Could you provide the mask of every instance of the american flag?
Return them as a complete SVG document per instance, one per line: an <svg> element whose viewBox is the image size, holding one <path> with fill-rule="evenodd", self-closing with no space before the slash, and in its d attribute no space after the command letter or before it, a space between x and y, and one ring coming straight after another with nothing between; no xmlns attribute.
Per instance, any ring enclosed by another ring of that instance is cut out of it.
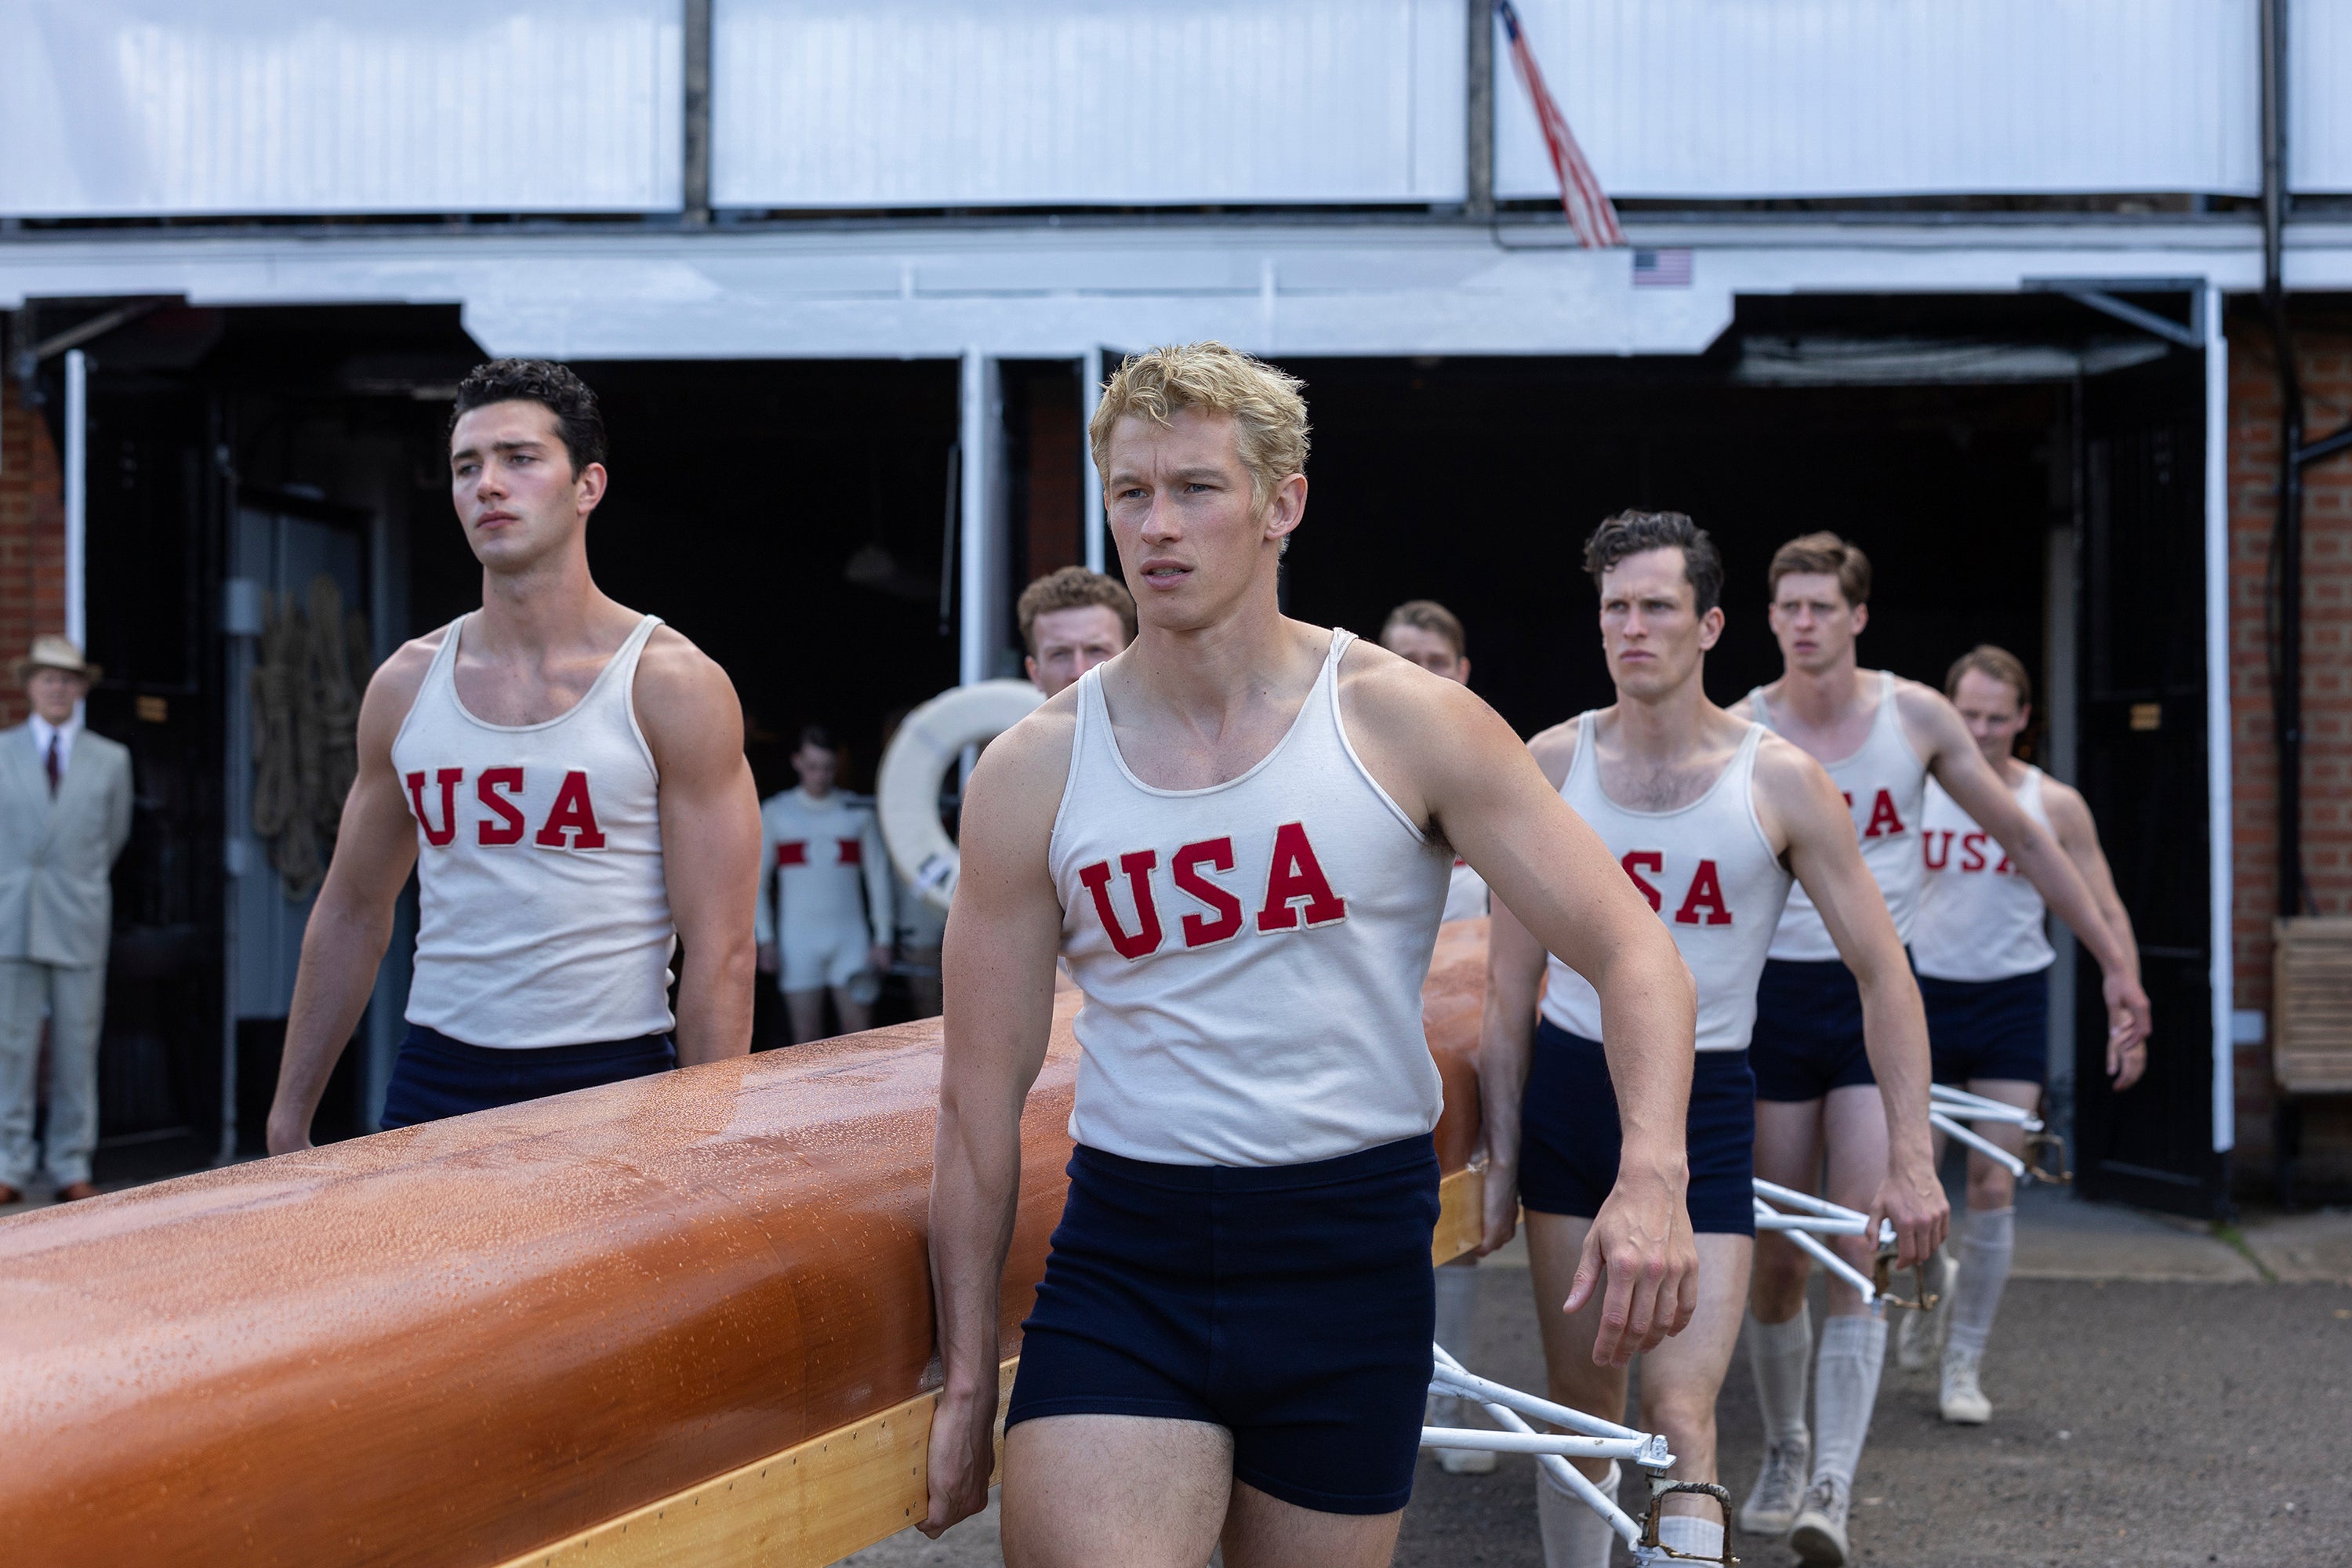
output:
<svg viewBox="0 0 2352 1568"><path fill-rule="evenodd" d="M1638 248L1633 252L1632 282L1633 287L1688 288L1692 285L1693 252L1688 247L1653 249Z"/></svg>
<svg viewBox="0 0 2352 1568"><path fill-rule="evenodd" d="M1511 0L1496 0L1496 10L1506 32L1517 74L1528 91L1560 186L1563 208L1581 247L1601 249L1625 244L1613 207L1579 147L1539 69Z"/></svg>

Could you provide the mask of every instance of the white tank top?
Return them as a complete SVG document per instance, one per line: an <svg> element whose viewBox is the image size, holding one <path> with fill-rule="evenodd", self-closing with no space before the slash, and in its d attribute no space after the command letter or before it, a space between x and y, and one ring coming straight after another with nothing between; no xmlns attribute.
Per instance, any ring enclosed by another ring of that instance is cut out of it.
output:
<svg viewBox="0 0 2352 1568"><path fill-rule="evenodd" d="M1069 1131L1079 1143L1123 1156L1163 1163L1275 1167L1328 1159L1432 1131L1442 1110L1442 1087L1423 1031L1422 995L1454 857L1413 824L1363 768L1341 725L1337 672L1352 634L1335 629L1324 666L1290 730L1260 763L1228 783L1192 791L1158 788L1138 780L1119 756L1097 668L1082 677L1070 768L1050 844L1049 867L1065 912L1062 952L1085 999L1074 1029L1084 1047Z"/></svg>
<svg viewBox="0 0 2352 1568"><path fill-rule="evenodd" d="M893 876L871 805L837 789L816 800L797 786L767 798L761 810L762 837L761 897L755 910L755 937L761 943L777 940L780 925L789 943L856 933L881 946L893 941Z"/></svg>
<svg viewBox="0 0 2352 1568"><path fill-rule="evenodd" d="M2045 904L2032 882L2012 865L2002 849L1935 781L1929 780L1922 818L1923 888L1912 941L1916 964L1920 974L1950 981L1982 982L2036 973L2051 965L2055 955L2045 932ZM2029 764L2015 794L2025 814L2048 829L2041 770Z"/></svg>
<svg viewBox="0 0 2352 1568"><path fill-rule="evenodd" d="M1598 834L1666 924L1696 984L1697 1050L1738 1051L1748 1047L1757 1009L1757 989L1769 946L1792 883L1791 874L1771 849L1754 809L1754 760L1765 729L1753 724L1713 784L1697 800L1669 812L1639 811L1616 805L1601 790L1594 738L1595 714L1582 715L1572 763L1560 789L1563 798ZM1601 998L1584 977L1553 955L1540 1011L1556 1026L1589 1039L1601 1039Z"/></svg>
<svg viewBox="0 0 2352 1568"><path fill-rule="evenodd" d="M1910 943L1923 873L1917 835L1928 773L1902 730L1893 674L1879 671L1880 692L1873 724L1864 742L1845 759L1822 764L1847 801L1856 827L1864 860L1879 886L1900 939ZM1791 889L1769 956L1777 960L1827 961L1840 956L1810 896L1801 885ZM1762 687L1750 692L1750 700L1760 721L1778 730Z"/></svg>
<svg viewBox="0 0 2352 1568"><path fill-rule="evenodd" d="M472 1046L517 1048L621 1040L667 1031L674 1024L667 998L675 934L665 886L656 764L635 721L631 692L640 654L659 618L646 616L572 710L541 724L492 725L466 711L455 691L454 670L464 618L450 624L391 752L419 832L420 919L406 1019Z"/></svg>

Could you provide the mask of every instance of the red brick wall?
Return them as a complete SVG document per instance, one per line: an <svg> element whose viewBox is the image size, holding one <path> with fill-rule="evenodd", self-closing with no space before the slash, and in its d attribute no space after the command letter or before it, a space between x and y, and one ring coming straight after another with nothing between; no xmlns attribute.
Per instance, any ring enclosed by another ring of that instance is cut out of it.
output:
<svg viewBox="0 0 2352 1568"><path fill-rule="evenodd" d="M2258 317L2233 318L2231 329L2230 533L2231 683L2234 814L2236 1001L2239 1008L2270 1010L2273 920L2278 908L2276 752L2265 641L2265 580L2279 475L2279 411L2273 344ZM2352 913L2352 455L2305 470L2303 827L2305 877L2319 913ZM2296 322L2298 366L2305 398L2306 441L2352 423L2352 321ZM2260 1184L2272 1157L2273 1087L2268 1046L2238 1047L2236 1079L2240 1166ZM2342 1103L2320 1101L2306 1110L2305 1172L2314 1180L2341 1182L2352 1176L2352 1117Z"/></svg>
<svg viewBox="0 0 2352 1568"><path fill-rule="evenodd" d="M24 693L7 676L15 659L22 655L37 634L63 631L64 509L61 466L45 420L19 402L20 384L12 377L0 377L0 727L22 721L27 710Z"/></svg>

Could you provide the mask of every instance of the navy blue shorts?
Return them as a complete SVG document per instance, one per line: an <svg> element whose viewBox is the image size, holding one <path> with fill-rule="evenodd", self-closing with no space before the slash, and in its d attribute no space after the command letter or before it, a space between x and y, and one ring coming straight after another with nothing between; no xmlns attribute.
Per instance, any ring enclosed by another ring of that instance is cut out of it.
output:
<svg viewBox="0 0 2352 1568"><path fill-rule="evenodd" d="M1759 985L1758 1010L1748 1049L1759 1100L1799 1102L1822 1099L1832 1089L1875 1084L1866 1052L1859 984L1843 960L1788 961L1767 959Z"/></svg>
<svg viewBox="0 0 2352 1568"><path fill-rule="evenodd" d="M1426 1134L1330 1160L1285 1166L1249 1168L1148 1163L1078 1145L1066 1167L1072 1182L1025 1336L1005 1424L1063 1415L1106 1414L1202 1421L1233 1434L1234 1478L1287 1503L1328 1513L1392 1513L1409 1502L1431 1366L1435 1299L1430 1242L1439 1210L1439 1167Z"/></svg>
<svg viewBox="0 0 2352 1568"><path fill-rule="evenodd" d="M2048 1048L2048 969L1986 982L1958 982L1922 976L1918 979L1928 1023L1935 1081L1960 1087L1972 1079L2005 1079L2042 1084L2046 1079Z"/></svg>
<svg viewBox="0 0 2352 1568"><path fill-rule="evenodd" d="M667 1034L619 1041L529 1048L488 1048L454 1040L436 1030L411 1024L400 1047L387 1086L380 1127L389 1130L669 1070L677 1066L675 1049Z"/></svg>
<svg viewBox="0 0 2352 1568"><path fill-rule="evenodd" d="M1523 1205L1535 1212L1594 1218L1617 1178L1622 1142L1618 1108L1601 1045L1539 1019L1521 1113L1519 1193ZM1753 1236L1753 1169L1755 1081L1745 1051L1708 1051L1696 1054L1686 1128L1689 1178L1685 1205L1695 1232Z"/></svg>

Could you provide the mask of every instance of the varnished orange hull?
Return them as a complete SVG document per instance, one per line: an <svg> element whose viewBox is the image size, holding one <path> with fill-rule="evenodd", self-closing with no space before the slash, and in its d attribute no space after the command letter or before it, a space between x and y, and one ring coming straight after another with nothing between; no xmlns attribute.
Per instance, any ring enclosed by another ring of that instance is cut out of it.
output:
<svg viewBox="0 0 2352 1568"><path fill-rule="evenodd" d="M937 1381L924 1237L939 1061L935 1020L617 1085L215 1172L0 1223L0 1541L11 1561L33 1564L496 1564L906 1401ZM1024 1177L1003 1298L1003 1345L1013 1355L1062 1201L1076 1054L1065 995L1048 1059L1024 1119ZM1475 1044L1483 973L1483 928L1447 930L1426 995L1426 1017L1449 1093L1440 1156L1457 1169L1476 1140Z"/></svg>

